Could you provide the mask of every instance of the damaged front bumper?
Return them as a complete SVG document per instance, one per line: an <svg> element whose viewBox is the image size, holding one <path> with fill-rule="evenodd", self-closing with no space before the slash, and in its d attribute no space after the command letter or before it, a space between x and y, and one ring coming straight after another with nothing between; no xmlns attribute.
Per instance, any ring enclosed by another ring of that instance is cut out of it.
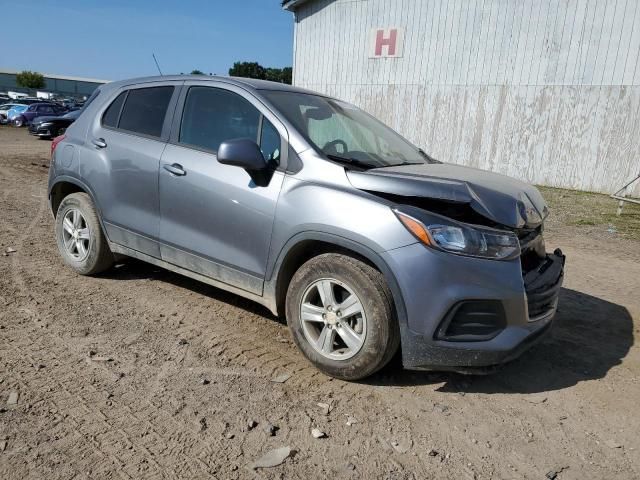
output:
<svg viewBox="0 0 640 480"><path fill-rule="evenodd" d="M565 257L559 249L545 256L536 267L523 272L519 259L511 261L496 261L467 258L434 251L421 245L412 245L386 253L386 260L396 275L403 299L407 325L401 325L402 358L405 368L421 370L450 370L465 373L488 373L497 366L515 359L549 331L557 309L559 293L563 282Z"/></svg>

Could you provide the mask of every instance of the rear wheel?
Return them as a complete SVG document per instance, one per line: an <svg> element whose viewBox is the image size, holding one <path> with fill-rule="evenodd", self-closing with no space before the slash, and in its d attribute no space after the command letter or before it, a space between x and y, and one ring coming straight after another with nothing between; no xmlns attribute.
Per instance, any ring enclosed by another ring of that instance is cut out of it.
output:
<svg viewBox="0 0 640 480"><path fill-rule="evenodd" d="M16 127L22 127L24 124L24 118L22 117L18 117L13 120L13 125Z"/></svg>
<svg viewBox="0 0 640 480"><path fill-rule="evenodd" d="M399 333L390 292L381 273L365 263L349 256L338 254L323 254L308 261L296 272L289 285L286 302L287 321L297 345L303 353L318 369L331 376L346 380L357 380L371 375L386 365L399 347Z"/></svg>
<svg viewBox="0 0 640 480"><path fill-rule="evenodd" d="M72 193L63 199L58 209L55 226L55 231L58 248L66 264L81 275L90 275L99 273L111 267L114 261L113 255L109 248L107 241L102 231L96 210L89 196L85 193Z"/></svg>

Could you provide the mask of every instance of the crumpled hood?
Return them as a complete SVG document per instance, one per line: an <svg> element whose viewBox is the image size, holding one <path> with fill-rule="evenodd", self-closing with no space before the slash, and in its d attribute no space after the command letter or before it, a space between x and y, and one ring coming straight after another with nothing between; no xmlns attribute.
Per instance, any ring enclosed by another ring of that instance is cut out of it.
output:
<svg viewBox="0 0 640 480"><path fill-rule="evenodd" d="M543 198L536 188L524 182L502 175L478 169L451 164L440 163L434 164L407 165L374 169L362 172L356 171L347 171L348 179L355 188L366 191L410 197L419 197L456 203L467 204L477 213L495 222L511 228L533 228L539 225L547 214L548 210Z"/></svg>

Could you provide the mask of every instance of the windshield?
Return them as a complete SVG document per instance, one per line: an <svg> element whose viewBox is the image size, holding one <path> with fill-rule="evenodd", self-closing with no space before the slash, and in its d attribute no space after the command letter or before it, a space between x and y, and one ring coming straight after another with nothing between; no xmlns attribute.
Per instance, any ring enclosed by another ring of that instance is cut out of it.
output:
<svg viewBox="0 0 640 480"><path fill-rule="evenodd" d="M388 127L362 110L348 103L316 95L279 91L264 91L263 93L313 146L330 159L350 163L363 168L375 168L407 164L419 164L426 163L426 156L417 148Z"/></svg>

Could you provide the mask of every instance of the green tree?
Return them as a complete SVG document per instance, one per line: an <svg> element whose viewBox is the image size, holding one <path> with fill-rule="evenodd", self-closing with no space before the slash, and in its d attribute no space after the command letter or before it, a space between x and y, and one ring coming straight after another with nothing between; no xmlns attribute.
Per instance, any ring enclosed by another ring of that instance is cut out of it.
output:
<svg viewBox="0 0 640 480"><path fill-rule="evenodd" d="M265 71L265 79L269 81L278 82L282 83L282 69L276 68L266 68Z"/></svg>
<svg viewBox="0 0 640 480"><path fill-rule="evenodd" d="M261 79L275 82L291 84L292 82L292 67L278 68L268 67L267 69L256 62L235 62L232 68L229 69L229 75L233 76L249 78Z"/></svg>
<svg viewBox="0 0 640 480"><path fill-rule="evenodd" d="M291 84L292 84L292 67L286 67L282 69L282 73L281 77L282 79L282 83Z"/></svg>
<svg viewBox="0 0 640 480"><path fill-rule="evenodd" d="M266 79L266 69L256 62L235 62L232 68L229 69L229 75L239 77L259 79Z"/></svg>
<svg viewBox="0 0 640 480"><path fill-rule="evenodd" d="M205 75L203 74L205 73L198 69L195 69L191 71L190 74L195 75Z"/></svg>
<svg viewBox="0 0 640 480"><path fill-rule="evenodd" d="M45 87L45 80L42 74L37 72L27 71L22 71L16 75L16 81L17 85L24 88L37 89Z"/></svg>

